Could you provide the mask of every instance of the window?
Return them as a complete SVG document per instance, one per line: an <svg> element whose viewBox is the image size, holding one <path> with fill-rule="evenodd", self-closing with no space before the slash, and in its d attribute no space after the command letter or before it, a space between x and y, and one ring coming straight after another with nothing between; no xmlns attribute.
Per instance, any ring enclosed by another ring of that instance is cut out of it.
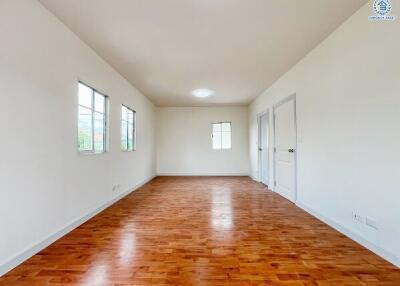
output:
<svg viewBox="0 0 400 286"><path fill-rule="evenodd" d="M214 150L218 150L231 149L231 123L229 122L222 122L218 123L213 123L212 126L212 140L213 148Z"/></svg>
<svg viewBox="0 0 400 286"><path fill-rule="evenodd" d="M80 82L79 81L78 94L79 99L78 114L78 150L82 153L101 153L106 152L106 137L108 97L98 92L92 88Z"/></svg>
<svg viewBox="0 0 400 286"><path fill-rule="evenodd" d="M122 104L121 111L121 150L124 151L134 151L136 148L136 138L135 134L136 128L136 112L133 110L123 105Z"/></svg>

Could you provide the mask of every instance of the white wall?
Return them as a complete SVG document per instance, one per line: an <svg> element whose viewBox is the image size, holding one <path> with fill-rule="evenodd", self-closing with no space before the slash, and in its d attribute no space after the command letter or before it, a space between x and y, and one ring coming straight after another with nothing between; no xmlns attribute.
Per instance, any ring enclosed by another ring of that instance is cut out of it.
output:
<svg viewBox="0 0 400 286"><path fill-rule="evenodd" d="M400 21L388 22L370 22L367 17L372 14L372 4L368 3L335 32L271 87L255 100L249 108L249 120L251 171L253 176L258 176L257 164L257 126L256 115L268 108L272 108L274 103L292 94L297 93L298 153L298 204L307 209L398 265L400 265L400 155L398 151L400 141ZM356 211L377 221L379 227L378 231L352 220L352 211ZM393 13L400 17L400 1L396 0L393 4ZM274 154L271 149L271 167ZM273 144L273 131L269 140Z"/></svg>
<svg viewBox="0 0 400 286"><path fill-rule="evenodd" d="M163 175L248 175L249 171L248 146L248 124L247 107L172 107L170 108L157 108L157 173ZM212 150L211 122L229 121L232 122L232 150Z"/></svg>
<svg viewBox="0 0 400 286"><path fill-rule="evenodd" d="M13 264L14 258L80 218L154 176L155 172L154 128L155 120L155 106L133 87L36 1L14 0L1 0L0 5L0 123L1 137L0 160L0 274ZM77 82L78 78L95 87L110 96L111 111L110 118L110 152L103 155L78 155L76 146L77 136ZM137 152L130 153L120 152L120 106L123 102L137 111ZM112 192L112 185L120 184L120 189Z"/></svg>

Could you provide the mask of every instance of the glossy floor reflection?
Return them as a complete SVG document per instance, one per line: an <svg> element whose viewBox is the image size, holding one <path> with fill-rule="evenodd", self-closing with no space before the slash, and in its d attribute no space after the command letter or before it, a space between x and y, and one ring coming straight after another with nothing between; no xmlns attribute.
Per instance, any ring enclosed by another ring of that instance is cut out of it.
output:
<svg viewBox="0 0 400 286"><path fill-rule="evenodd" d="M0 279L0 285L92 285L96 286L105 285L336 285L400 285L400 270L396 268L304 212L286 200L268 191L261 185L246 177L226 178L197 178L159 177L70 233Z"/></svg>

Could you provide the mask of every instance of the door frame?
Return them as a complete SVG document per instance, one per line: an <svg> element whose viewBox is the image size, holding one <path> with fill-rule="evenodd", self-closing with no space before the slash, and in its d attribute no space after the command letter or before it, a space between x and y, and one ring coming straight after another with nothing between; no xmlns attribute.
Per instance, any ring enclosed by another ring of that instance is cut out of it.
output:
<svg viewBox="0 0 400 286"><path fill-rule="evenodd" d="M259 182L263 183L262 181L261 164L262 166L261 158L261 154L262 152L260 151L261 145L261 117L266 115L268 119L268 123L267 136L268 140L267 145L268 158L267 163L267 170L270 174L270 144L270 116L270 112L268 107L267 109L257 114L258 134L257 148L258 168L258 178ZM268 175L268 180L267 184L268 188L271 188L271 180L270 175L269 173Z"/></svg>
<svg viewBox="0 0 400 286"><path fill-rule="evenodd" d="M276 127L275 129L276 123L276 109L282 105L293 100L294 108L294 115L295 137L295 144L294 148L295 150L294 161L295 159L294 166L295 170L294 171L294 193L295 191L294 199L294 203L296 203L298 199L298 178L297 180L298 174L298 158L297 153L298 155L297 128L297 110L296 93L295 93L279 101L273 105L273 132L274 136L273 143L273 151L274 149L273 156L273 186L272 190L275 191L276 183Z"/></svg>

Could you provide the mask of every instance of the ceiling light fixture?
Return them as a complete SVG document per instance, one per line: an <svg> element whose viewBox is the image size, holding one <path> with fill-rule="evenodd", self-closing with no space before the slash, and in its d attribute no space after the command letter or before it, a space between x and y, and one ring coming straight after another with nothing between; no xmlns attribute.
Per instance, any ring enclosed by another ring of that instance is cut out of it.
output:
<svg viewBox="0 0 400 286"><path fill-rule="evenodd" d="M205 89L197 89L192 91L192 95L199 98L205 98L210 96L214 94L214 91L213 90Z"/></svg>

